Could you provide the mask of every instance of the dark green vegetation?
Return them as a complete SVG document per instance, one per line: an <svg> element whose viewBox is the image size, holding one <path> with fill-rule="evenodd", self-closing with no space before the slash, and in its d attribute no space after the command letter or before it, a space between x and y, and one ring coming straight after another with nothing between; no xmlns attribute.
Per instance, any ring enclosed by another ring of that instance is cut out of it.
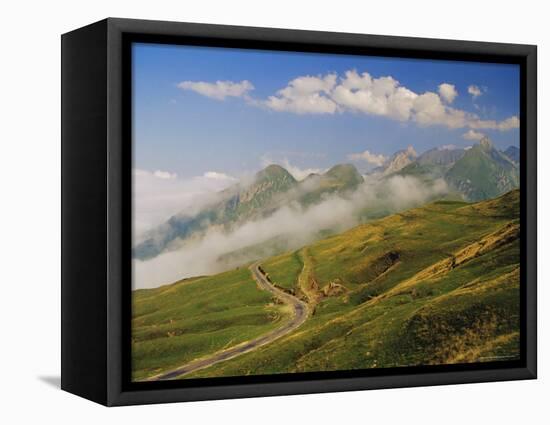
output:
<svg viewBox="0 0 550 425"><path fill-rule="evenodd" d="M517 165L506 156L494 148L488 139L483 139L480 144L474 146L466 152L464 156L458 161L453 166L446 175L446 179L455 189L464 194L467 198L474 201L492 198L519 186L519 171Z"/></svg>
<svg viewBox="0 0 550 425"><path fill-rule="evenodd" d="M267 260L262 263L263 270L268 274L272 282L276 284L280 288L294 292L296 289L298 282L298 277L302 270L303 264L298 253L296 251L289 254L285 254L273 257Z"/></svg>
<svg viewBox="0 0 550 425"><path fill-rule="evenodd" d="M396 174L403 176L413 176L427 181L437 178L445 178L446 174L456 162L462 159L466 152L464 149L444 149L434 148L424 153L399 170Z"/></svg>
<svg viewBox="0 0 550 425"><path fill-rule="evenodd" d="M513 146L503 152L496 150L488 138L484 138L477 144L467 150L461 149L440 149L436 148L426 152L395 173L404 176L408 175L418 178L422 181L428 181L438 178L443 178L447 183L451 191L468 201L478 201L493 198L511 190L519 187L519 150Z"/></svg>
<svg viewBox="0 0 550 425"><path fill-rule="evenodd" d="M321 175L311 174L299 184L299 193L297 200L301 205L306 206L320 202L323 196L333 193L343 193L355 190L364 180L355 167L350 164L341 164L333 167L325 173Z"/></svg>
<svg viewBox="0 0 550 425"><path fill-rule="evenodd" d="M252 352L183 377L183 378L407 366L411 365L474 362L519 358L519 193L516 189L499 198L474 204L448 201L434 202L423 207L396 214L313 244L302 250L266 260L263 264L275 284L318 295L307 297L314 315L294 333ZM311 266L303 278L304 260Z"/></svg>
<svg viewBox="0 0 550 425"><path fill-rule="evenodd" d="M279 326L289 314L285 307L274 303L270 294L259 289L246 267L212 276L187 279L160 288L134 291L133 296L132 341L132 357L133 379L142 380L174 368L191 360L243 342L263 334Z"/></svg>

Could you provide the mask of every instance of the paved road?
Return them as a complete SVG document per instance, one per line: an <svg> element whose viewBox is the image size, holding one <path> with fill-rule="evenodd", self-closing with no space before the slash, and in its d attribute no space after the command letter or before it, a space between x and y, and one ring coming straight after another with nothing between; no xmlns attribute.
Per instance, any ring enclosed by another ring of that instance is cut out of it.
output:
<svg viewBox="0 0 550 425"><path fill-rule="evenodd" d="M271 284L259 270L259 263L254 263L250 268L253 277L261 289L268 291L275 295L280 300L293 308L293 317L282 326L264 335L252 340L216 353L209 357L195 360L171 371L155 376L149 379L153 381L160 380L168 380L177 378L187 374L236 357L242 354L250 352L279 338L292 332L304 323L308 316L308 311L307 304L294 296L280 290Z"/></svg>

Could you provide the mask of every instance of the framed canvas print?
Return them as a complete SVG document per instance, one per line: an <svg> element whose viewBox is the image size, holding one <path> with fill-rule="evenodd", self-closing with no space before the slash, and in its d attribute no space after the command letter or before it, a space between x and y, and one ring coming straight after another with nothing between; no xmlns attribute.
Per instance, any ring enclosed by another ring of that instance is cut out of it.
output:
<svg viewBox="0 0 550 425"><path fill-rule="evenodd" d="M107 405L119 405L536 378L536 46L115 19L107 19L62 36L62 389Z"/></svg>

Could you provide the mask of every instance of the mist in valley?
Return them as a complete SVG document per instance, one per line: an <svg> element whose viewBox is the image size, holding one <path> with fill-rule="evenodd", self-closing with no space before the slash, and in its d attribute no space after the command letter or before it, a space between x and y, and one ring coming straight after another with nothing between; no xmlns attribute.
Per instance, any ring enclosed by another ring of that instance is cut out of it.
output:
<svg viewBox="0 0 550 425"><path fill-rule="evenodd" d="M395 176L383 179L372 176L365 176L365 181L352 192L326 195L322 197L319 203L305 207L297 201L281 202L282 206L266 217L255 218L232 226L229 230L221 226L209 226L205 233L183 240L177 239L171 243L167 250L154 258L146 260L133 259L133 289L139 289L156 287L190 277L214 274L243 265L251 261L298 248L329 234L336 234L381 215L399 211L420 205L444 195L449 191L444 179L437 179L427 183L410 176ZM311 190L315 188L305 185L300 189L294 189L284 195L296 200L295 190Z"/></svg>

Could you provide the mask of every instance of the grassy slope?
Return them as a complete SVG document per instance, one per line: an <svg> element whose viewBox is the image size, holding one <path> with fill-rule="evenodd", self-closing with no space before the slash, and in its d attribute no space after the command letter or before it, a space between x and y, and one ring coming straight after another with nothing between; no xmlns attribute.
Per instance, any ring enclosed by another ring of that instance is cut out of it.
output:
<svg viewBox="0 0 550 425"><path fill-rule="evenodd" d="M134 291L133 296L133 330L132 334L133 366L134 379L143 379L181 365L191 360L256 337L280 325L288 314L282 306L273 304L270 294L257 288L247 267L212 276L188 279L155 289Z"/></svg>
<svg viewBox="0 0 550 425"><path fill-rule="evenodd" d="M302 262L297 252L290 252L292 253L287 253L277 256L271 258L262 263L262 267L269 275L272 282L283 289L295 291L297 288L299 275L303 267Z"/></svg>
<svg viewBox="0 0 550 425"><path fill-rule="evenodd" d="M488 150L479 145L474 145L471 149L467 151L463 158L456 162L446 175L446 179L452 186L456 187L462 192L466 194L467 199L474 200L486 199L495 197L518 186L519 184L519 173L516 167L502 154L495 150Z"/></svg>
<svg viewBox="0 0 550 425"><path fill-rule="evenodd" d="M515 358L519 353L519 225L519 191L513 191L500 198L476 204L456 202L439 202L391 216L310 245L307 250L313 261L313 272L320 288L335 279L349 289L345 295L324 298L315 309L315 315L295 333L256 351L185 377L255 374L380 367L490 360L494 355ZM263 266L283 264L279 276L273 275L275 282L297 282L297 265L290 266L295 255L291 253L265 262Z"/></svg>

